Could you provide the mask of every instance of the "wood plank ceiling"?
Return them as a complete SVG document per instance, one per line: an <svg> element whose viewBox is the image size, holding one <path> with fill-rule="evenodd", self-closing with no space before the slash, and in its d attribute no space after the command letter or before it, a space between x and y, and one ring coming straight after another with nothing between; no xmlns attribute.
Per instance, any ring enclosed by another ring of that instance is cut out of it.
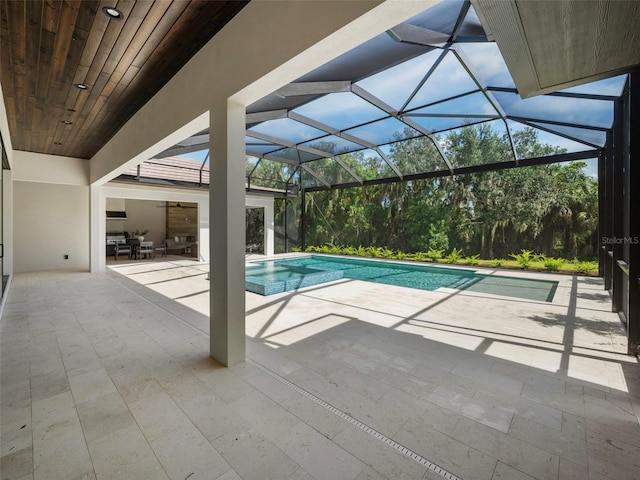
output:
<svg viewBox="0 0 640 480"><path fill-rule="evenodd" d="M245 6L248 1L164 0L0 0L0 74L13 148L19 150L89 159L207 42L237 13ZM115 7L123 13L123 19L111 19L103 11L103 7ZM86 84L87 90L77 89L76 84Z"/></svg>

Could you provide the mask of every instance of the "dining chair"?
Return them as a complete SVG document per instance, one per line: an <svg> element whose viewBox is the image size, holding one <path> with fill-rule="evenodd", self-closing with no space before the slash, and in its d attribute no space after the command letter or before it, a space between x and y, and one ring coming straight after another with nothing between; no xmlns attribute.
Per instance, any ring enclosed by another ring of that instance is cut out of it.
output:
<svg viewBox="0 0 640 480"><path fill-rule="evenodd" d="M138 257L141 261L145 256L151 259L152 259L154 255L154 251L153 242L149 241L142 241L144 242L140 242L140 245L138 251Z"/></svg>
<svg viewBox="0 0 640 480"><path fill-rule="evenodd" d="M162 241L158 247L157 245L154 249L154 258L155 256L155 252L161 252L161 253L163 257L167 257L167 244L166 240L164 241Z"/></svg>
<svg viewBox="0 0 640 480"><path fill-rule="evenodd" d="M130 245L116 243L114 247L114 258L116 262L118 259L118 255L121 254L127 254L128 259L131 259L132 251L132 250Z"/></svg>

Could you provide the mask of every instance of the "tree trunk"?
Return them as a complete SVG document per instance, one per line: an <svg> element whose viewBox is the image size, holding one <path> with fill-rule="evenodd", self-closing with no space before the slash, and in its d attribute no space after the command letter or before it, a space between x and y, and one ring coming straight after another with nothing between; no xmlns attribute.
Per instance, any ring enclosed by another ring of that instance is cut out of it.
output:
<svg viewBox="0 0 640 480"><path fill-rule="evenodd" d="M494 244L495 236L497 228L498 225L494 223L491 228L490 231L489 253L489 258L492 259L494 258Z"/></svg>

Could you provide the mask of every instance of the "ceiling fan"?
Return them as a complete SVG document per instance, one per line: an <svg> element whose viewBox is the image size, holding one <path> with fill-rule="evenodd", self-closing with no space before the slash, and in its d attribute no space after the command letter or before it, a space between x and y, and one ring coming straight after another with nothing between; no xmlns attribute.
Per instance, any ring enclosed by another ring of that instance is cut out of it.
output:
<svg viewBox="0 0 640 480"><path fill-rule="evenodd" d="M171 208L192 209L198 209L197 205L194 206L190 205L183 205L179 202L178 202L174 205L170 205L169 202L166 202L166 205L157 205L157 208Z"/></svg>

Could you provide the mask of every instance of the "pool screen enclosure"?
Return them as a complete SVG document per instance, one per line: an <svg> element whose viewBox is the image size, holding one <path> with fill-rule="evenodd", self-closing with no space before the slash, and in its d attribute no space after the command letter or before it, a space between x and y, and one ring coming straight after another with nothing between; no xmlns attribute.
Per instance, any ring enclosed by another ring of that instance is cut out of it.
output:
<svg viewBox="0 0 640 480"><path fill-rule="evenodd" d="M246 191L273 195L298 203L308 192L420 179L577 160L597 159L599 183L599 239L633 239L638 237L638 172L631 168L631 157L638 156L638 73L617 75L530 98L522 98L498 46L486 32L471 1L451 0L437 3L420 14L354 48L246 107ZM599 260L606 287L612 291L614 311L622 312L629 334L629 353L638 353L640 338L638 255L634 242L603 243ZM483 128L502 137L509 147L489 158L465 158L448 148L447 136L470 127ZM208 130L165 151L164 156L209 149ZM530 131L550 149L542 154L523 149L518 137ZM414 151L410 163L399 152ZM300 222L304 224L304 200L299 208ZM414 147L420 138L420 150ZM304 236L296 243L304 245Z"/></svg>
<svg viewBox="0 0 640 480"><path fill-rule="evenodd" d="M597 159L603 150L613 126L614 105L621 95L628 75L620 75L548 94L522 99L497 44L488 37L471 2L467 0L449 0L435 4L420 14L356 47L255 102L246 108L246 182L248 191L264 193L265 189L290 194L382 182L393 182L476 171L576 160ZM466 158L453 154L447 147L447 135L469 126L483 127L505 138L509 146L498 158ZM208 131L202 131L156 157L171 156L210 148ZM523 147L517 137L525 131L533 131L541 143L552 146L553 150L539 156ZM413 148L416 139L424 139L424 146L410 162L402 161L397 152Z"/></svg>

